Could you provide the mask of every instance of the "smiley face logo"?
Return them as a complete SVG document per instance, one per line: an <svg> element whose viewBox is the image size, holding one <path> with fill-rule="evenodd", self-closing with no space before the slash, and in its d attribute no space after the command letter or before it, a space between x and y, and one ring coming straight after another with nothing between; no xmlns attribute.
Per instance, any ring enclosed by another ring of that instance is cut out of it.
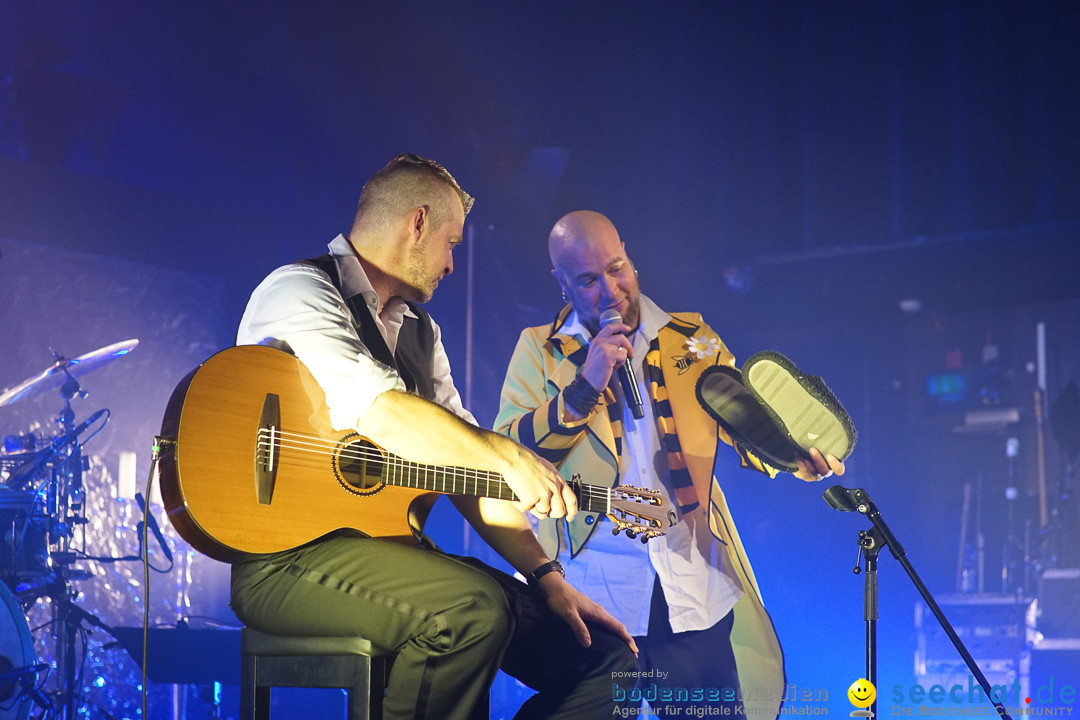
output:
<svg viewBox="0 0 1080 720"><path fill-rule="evenodd" d="M860 678L851 685L848 690L848 697L853 706L860 708L868 708L874 701L876 697L876 689L874 685L864 678Z"/></svg>

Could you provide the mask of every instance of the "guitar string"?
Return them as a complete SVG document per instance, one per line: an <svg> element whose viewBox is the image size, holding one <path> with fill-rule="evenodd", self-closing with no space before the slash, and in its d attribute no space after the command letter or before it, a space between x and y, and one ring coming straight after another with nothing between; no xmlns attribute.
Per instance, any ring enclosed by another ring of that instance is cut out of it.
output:
<svg viewBox="0 0 1080 720"><path fill-rule="evenodd" d="M452 466L438 467L408 461L395 455L370 448L345 446L338 451L336 443L325 442L321 448L316 439L307 436L292 434L301 442L286 440L278 443L266 438L267 433L260 431L259 451L260 455L267 452L268 445L275 445L279 451L288 450L324 457L338 457L340 462L365 461L384 465L399 472L392 484L406 487L427 487L445 490L450 487L456 493L459 487L463 488L463 494L481 494L502 499L516 499L512 491L499 474L493 472ZM439 471L434 483L428 483L426 479L434 469Z"/></svg>
<svg viewBox="0 0 1080 720"><path fill-rule="evenodd" d="M295 451L302 455L324 457L337 455L356 460L373 460L402 469L407 468L422 471L434 467L410 461L380 449L372 443L372 448L364 447L361 443L364 439L358 437L354 444L360 445L361 450L350 449L349 444L339 451L340 442L327 440L314 436L283 431L275 428L260 428L258 432L257 459L271 453L270 448L276 448L279 460L284 457L282 450ZM661 526L659 519L623 506L612 507L612 494L618 490L576 483L583 500L601 500L602 508L596 508L590 505L582 509L594 512L600 512L614 519L618 517L620 530L636 526L639 531L650 532ZM461 477L465 490L463 494L468 494L468 475L472 474L476 489L479 495L479 476L483 475L496 480L498 487L510 490L511 498L504 498L490 494L490 480L485 496L514 500L516 496L499 473L452 466L445 469ZM628 519L627 514L641 521L648 521L644 526ZM456 480L452 480L452 492L457 492ZM643 505L639 498L627 498L636 500L635 505ZM406 483L404 487L414 487Z"/></svg>
<svg viewBox="0 0 1080 720"><path fill-rule="evenodd" d="M276 446L278 450L293 450L314 455L333 457L337 455L348 460L390 462L404 468L405 464L419 468L431 467L423 464L411 462L392 454L360 446L362 450L353 449L352 445L360 445L360 439L338 451L339 443L314 436L277 429L259 428L258 452L268 452L268 446ZM467 482L471 479L481 482L481 477L490 484L493 480L502 485L506 482L499 473L447 465L445 470ZM578 488L592 500L606 500L613 489L579 483ZM275 433L279 439L275 444L274 438Z"/></svg>
<svg viewBox="0 0 1080 720"><path fill-rule="evenodd" d="M406 472L415 471L423 472L432 467L408 461L389 453L384 454L375 448L364 447L359 441L353 444L359 447L346 446L337 453L338 443L312 436L277 430L278 442L273 441L275 431L261 428L259 432L259 453L269 453L269 447L276 447L279 451L290 450L322 456L338 456L347 460L383 462ZM478 492L481 483L487 483L485 495L502 499L517 499L500 474L490 471L448 466L442 472L450 477L450 486L457 489L459 479L468 494L470 480ZM584 486L588 501L602 500L606 505L607 493L602 490L596 491L592 486ZM503 489L510 493L511 498L503 498ZM499 493L491 493L493 482ZM407 481L404 486L412 486Z"/></svg>
<svg viewBox="0 0 1080 720"><path fill-rule="evenodd" d="M325 441L314 436L278 431L278 436L282 438L289 437L293 444L277 443L280 448L297 450L325 456L339 456L349 460L365 460L380 459L394 463L403 463L421 468L434 467L409 461L374 447L364 447L359 441L343 448L338 452L338 443L334 441ZM494 480L505 482L499 473L455 466L445 466L446 471L489 476ZM273 442L272 430L260 429L260 449ZM360 450L353 449L352 445L360 445Z"/></svg>
<svg viewBox="0 0 1080 720"><path fill-rule="evenodd" d="M408 469L421 472L434 467L410 461L382 450L373 444L371 449L362 445L363 438L357 437L356 441L339 449L341 441L329 441L319 437L272 428L260 428L258 432L257 458L270 453L270 448L276 448L280 458L282 450L293 450L311 455L344 457L351 460L375 460L399 469ZM457 493L456 478L460 478L465 489L462 494L469 494L468 485L470 479L474 481L475 494L512 500L518 499L499 473L447 465L444 471L454 477L451 481L452 492ZM601 509L589 504L585 509L610 515L614 510L624 517L629 513L640 518L657 519L623 507L612 507L612 495L617 493L639 505L644 505L639 497L627 497L624 491L577 483L578 491L584 502L600 501ZM487 493L480 493L479 485L482 475L487 483ZM492 495L490 488L493 479L500 490L499 495ZM504 487L510 491L511 498L503 498L501 491ZM351 448L354 444L360 446L360 451ZM406 482L404 487L412 487ZM417 488L420 480L416 478ZM275 433L278 439L275 443Z"/></svg>

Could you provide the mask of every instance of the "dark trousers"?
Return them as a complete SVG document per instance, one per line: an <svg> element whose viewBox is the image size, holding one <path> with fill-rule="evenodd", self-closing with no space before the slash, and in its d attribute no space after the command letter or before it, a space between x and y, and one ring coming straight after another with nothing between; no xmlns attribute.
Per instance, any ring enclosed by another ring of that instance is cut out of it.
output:
<svg viewBox="0 0 1080 720"><path fill-rule="evenodd" d="M647 636L635 638L639 648L639 670L643 673L638 683L638 689L652 708L685 708L689 706L728 706L728 716L745 716L740 697L741 692L736 664L730 641L734 612L730 612L721 620L710 628L699 631L673 632L670 625L667 605L660 582L656 580L653 587ZM685 690L690 700L661 700L663 688L671 689L673 697L677 691ZM671 715L687 716L682 710Z"/></svg>
<svg viewBox="0 0 1080 720"><path fill-rule="evenodd" d="M384 705L385 718L487 719L489 689L499 667L538 692L521 707L518 718L611 718L613 710L611 678L635 668L634 656L622 641L600 628L591 627L592 647L581 648L565 623L551 612L540 594L521 582L474 559L451 556L438 551L376 539L336 536L288 552L246 558L232 565L232 606L241 622L265 632L300 635L358 635L398 652L393 664Z"/></svg>

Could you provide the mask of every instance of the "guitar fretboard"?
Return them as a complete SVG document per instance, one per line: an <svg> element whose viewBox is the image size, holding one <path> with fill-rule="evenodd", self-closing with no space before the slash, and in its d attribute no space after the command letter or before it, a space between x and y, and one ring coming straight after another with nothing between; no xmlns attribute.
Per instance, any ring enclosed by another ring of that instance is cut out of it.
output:
<svg viewBox="0 0 1080 720"><path fill-rule="evenodd" d="M411 462L389 453L385 453L382 477L387 484L421 490L514 501L519 499L500 474L496 472L449 466L437 466ZM610 510L610 493L606 488L571 482L571 486L578 498L580 511L607 514Z"/></svg>

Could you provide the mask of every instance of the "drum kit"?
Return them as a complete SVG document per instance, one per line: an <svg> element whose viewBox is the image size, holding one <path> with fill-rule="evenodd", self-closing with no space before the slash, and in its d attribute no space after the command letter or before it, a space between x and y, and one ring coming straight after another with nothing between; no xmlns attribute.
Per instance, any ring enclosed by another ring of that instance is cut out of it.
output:
<svg viewBox="0 0 1080 720"><path fill-rule="evenodd" d="M78 709L76 639L83 623L105 627L94 616L77 606L71 582L82 572L71 567L79 556L73 542L78 527L86 524L83 474L89 465L82 448L108 423L109 410L100 410L77 424L71 400L86 396L77 379L131 352L139 342L136 338L110 345L72 359L57 356L51 367L0 394L0 408L57 388L64 404L56 420L59 430L53 438L43 438L27 433L6 436L0 454L0 720L25 720L37 707L42 717L75 719ZM45 597L50 601L55 644L55 689L46 689L45 679L54 666L38 661L24 610Z"/></svg>

